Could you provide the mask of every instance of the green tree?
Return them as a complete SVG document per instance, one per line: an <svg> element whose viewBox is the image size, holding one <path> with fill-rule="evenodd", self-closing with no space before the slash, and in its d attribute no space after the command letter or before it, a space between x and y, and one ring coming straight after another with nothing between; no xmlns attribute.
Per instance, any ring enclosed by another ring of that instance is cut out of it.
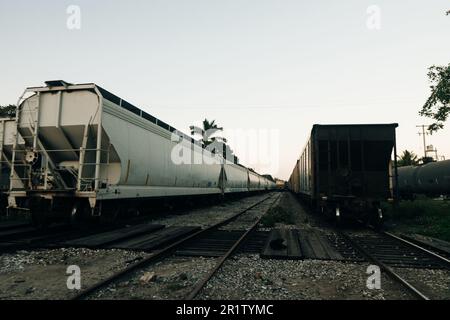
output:
<svg viewBox="0 0 450 320"><path fill-rule="evenodd" d="M217 127L219 126L215 123L215 119L210 122L206 118L203 122L203 130L206 134L204 137L204 141L202 142L206 145L210 144L218 138L219 137L212 137L212 135L219 131L223 131L223 127ZM221 138L219 138L223 140L225 139Z"/></svg>
<svg viewBox="0 0 450 320"><path fill-rule="evenodd" d="M214 120L210 121L207 119L205 119L202 124L202 128L194 126L190 127L191 131L191 135L200 135L201 137L200 141L204 147L212 146L212 152L218 152L227 157L227 160L237 163L239 162L239 159L235 156L233 151L227 144L227 139L223 137L214 135L219 131L223 131L223 127L219 127Z"/></svg>
<svg viewBox="0 0 450 320"><path fill-rule="evenodd" d="M9 104L11 105L4 106L0 106L0 117L4 118L5 117L15 117L16 113L16 107L17 106Z"/></svg>
<svg viewBox="0 0 450 320"><path fill-rule="evenodd" d="M431 132L435 132L444 127L444 123L448 118L450 114L450 64L446 66L433 66L429 68L428 77L431 83L431 94L419 113L422 116L432 118L435 122L429 126L428 130Z"/></svg>
<svg viewBox="0 0 450 320"><path fill-rule="evenodd" d="M402 155L398 156L399 160L398 158L397 164L399 167L404 166L409 166L416 165L420 162L419 161L418 157L414 152L406 150L404 151L403 151Z"/></svg>
<svg viewBox="0 0 450 320"><path fill-rule="evenodd" d="M208 119L205 119L202 124L204 126L201 128L194 126L190 127L191 131L191 135L201 135L201 140L203 145L206 146L210 145L213 142L217 140L220 141L227 142L225 138L221 137L213 136L215 134L219 131L223 131L223 127L218 127L214 120L210 122Z"/></svg>

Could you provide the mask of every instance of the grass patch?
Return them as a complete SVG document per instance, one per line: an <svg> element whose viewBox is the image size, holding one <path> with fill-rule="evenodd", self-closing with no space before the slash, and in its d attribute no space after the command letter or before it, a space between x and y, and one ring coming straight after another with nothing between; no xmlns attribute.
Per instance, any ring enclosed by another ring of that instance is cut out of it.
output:
<svg viewBox="0 0 450 320"><path fill-rule="evenodd" d="M435 200L429 199L420 199L413 201L401 201L397 207L387 206L387 217L395 223L402 232L409 233L416 233L441 239L446 241L450 241L450 201Z"/></svg>
<svg viewBox="0 0 450 320"><path fill-rule="evenodd" d="M275 206L271 208L270 208L266 214L262 217L261 222L262 226L267 227L274 227L276 223L292 224L296 223L295 222L294 214L292 212L285 209L279 206Z"/></svg>

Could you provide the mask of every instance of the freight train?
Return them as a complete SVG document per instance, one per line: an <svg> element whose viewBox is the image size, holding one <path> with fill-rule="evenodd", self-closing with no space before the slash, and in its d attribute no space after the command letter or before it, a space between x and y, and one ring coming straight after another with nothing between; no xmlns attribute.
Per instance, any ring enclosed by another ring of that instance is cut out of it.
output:
<svg viewBox="0 0 450 320"><path fill-rule="evenodd" d="M37 224L44 224L50 219L63 217L75 220L108 214L116 215L125 210L138 210L148 205L147 201L153 199L243 193L275 189L275 182L206 148L202 144L121 98L95 84L71 84L61 80L47 81L45 86L27 88L19 100L15 119L4 120L9 130L4 131L2 147L2 158L8 166L9 178L7 182L8 210L26 209Z"/></svg>
<svg viewBox="0 0 450 320"><path fill-rule="evenodd" d="M376 225L382 223L383 215L380 203L385 200L394 199L393 180L396 176L396 132L397 124L377 124L357 125L349 124L347 125L314 125L307 143L290 177L288 185L290 190L299 196L317 211L340 220L344 218L358 219ZM390 160L394 150L394 161Z"/></svg>
<svg viewBox="0 0 450 320"><path fill-rule="evenodd" d="M450 196L450 160L443 160L445 161L432 162L417 166L407 166L398 168L398 188L401 197L405 199L414 199L415 195L422 194L433 197L438 196Z"/></svg>

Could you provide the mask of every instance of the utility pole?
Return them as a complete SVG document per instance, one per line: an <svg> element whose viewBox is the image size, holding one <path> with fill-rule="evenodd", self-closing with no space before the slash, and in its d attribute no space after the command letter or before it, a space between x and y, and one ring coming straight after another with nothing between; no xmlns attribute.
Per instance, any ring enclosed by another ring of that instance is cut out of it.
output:
<svg viewBox="0 0 450 320"><path fill-rule="evenodd" d="M424 156L426 159L427 155L426 140L426 135L430 134L424 129L429 127L426 125L418 125L415 127L421 128L422 130L422 132L419 132L418 135L421 136L422 134L423 140Z"/></svg>

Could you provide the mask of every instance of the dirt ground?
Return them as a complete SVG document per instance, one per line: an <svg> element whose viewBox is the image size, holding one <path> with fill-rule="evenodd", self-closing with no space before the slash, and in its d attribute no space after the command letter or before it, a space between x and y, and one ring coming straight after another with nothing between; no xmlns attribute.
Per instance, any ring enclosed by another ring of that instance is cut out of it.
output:
<svg viewBox="0 0 450 320"><path fill-rule="evenodd" d="M80 267L81 275L81 289L85 288L103 279L143 257L145 253L128 252L121 250L99 250L77 249L56 249L30 252L24 251L0 256L0 299L68 299L77 294L77 290L68 290L67 281L70 274L66 274L69 265L76 265Z"/></svg>

